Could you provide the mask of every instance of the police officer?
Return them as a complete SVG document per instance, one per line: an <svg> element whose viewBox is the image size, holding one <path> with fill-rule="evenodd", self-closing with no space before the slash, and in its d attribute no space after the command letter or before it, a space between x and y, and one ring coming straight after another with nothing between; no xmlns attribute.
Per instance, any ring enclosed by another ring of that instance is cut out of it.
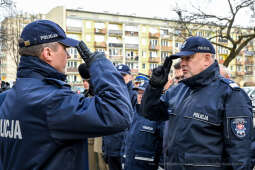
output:
<svg viewBox="0 0 255 170"><path fill-rule="evenodd" d="M167 142L167 151L165 161L165 169L170 170L190 169L201 170L232 169L236 170L245 169L251 169L250 163L251 161L250 148L251 144L252 116L251 103L246 93L232 81L219 75L219 66L217 62L214 58L215 50L213 46L207 39L200 37L190 37L184 42L179 53L173 55L167 58L163 65L153 70L149 85L146 90L142 102L142 113L147 117L154 120L165 120L169 119L168 127L169 131ZM170 58L181 58L181 66L185 79L180 82L175 88L168 90L161 98L161 92L166 81L172 63Z"/></svg>
<svg viewBox="0 0 255 170"><path fill-rule="evenodd" d="M126 139L125 152L126 157L125 158L125 163L124 170L157 170L159 165L160 156L162 152L163 133L163 125L164 125L162 121L151 121L145 118L138 113L142 97L145 89L149 82L145 81L145 82L140 84L139 87L133 89L137 90L137 100L136 111L131 127L128 132Z"/></svg>
<svg viewBox="0 0 255 170"><path fill-rule="evenodd" d="M86 98L83 96L72 92L69 85L65 83L66 77L64 74L68 55L66 48L71 46L76 47L80 42L67 37L62 28L54 22L47 20L38 20L29 24L23 29L19 43L19 52L21 56L20 62L17 73L17 80L15 86L9 90L0 110L0 159L3 165L3 170L12 169L26 170L31 169L68 169L83 170L88 169L88 163L86 159L87 146L86 141L87 137L92 137L113 134L124 130L130 126L132 108L126 87L120 75L110 61L106 59L103 53L94 53L88 56L88 65L91 78L91 83L94 88L94 97Z"/></svg>
<svg viewBox="0 0 255 170"><path fill-rule="evenodd" d="M103 152L106 159L108 163L109 167L110 170L121 170L122 168L121 164L121 159L123 155L123 143L127 132L127 128L125 131L111 135L103 137ZM122 64L121 65L117 65L116 68L122 76L125 83L126 83L128 91L129 91L130 100L133 106L136 101L136 97L134 92L133 89L131 72L130 68L126 65Z"/></svg>

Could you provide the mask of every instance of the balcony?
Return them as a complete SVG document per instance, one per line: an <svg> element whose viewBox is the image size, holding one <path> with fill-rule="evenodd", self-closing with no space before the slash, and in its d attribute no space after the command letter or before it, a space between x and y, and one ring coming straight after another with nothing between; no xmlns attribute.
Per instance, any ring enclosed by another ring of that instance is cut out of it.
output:
<svg viewBox="0 0 255 170"><path fill-rule="evenodd" d="M255 52L253 51L245 51L245 56L254 56Z"/></svg>
<svg viewBox="0 0 255 170"><path fill-rule="evenodd" d="M122 61L123 60L123 56L109 56L109 59L112 61Z"/></svg>
<svg viewBox="0 0 255 170"><path fill-rule="evenodd" d="M123 47L123 43L109 43L109 47L121 47L122 48Z"/></svg>
<svg viewBox="0 0 255 170"><path fill-rule="evenodd" d="M109 36L118 36L118 37L122 36L123 32L122 34L122 30L109 30Z"/></svg>
<svg viewBox="0 0 255 170"><path fill-rule="evenodd" d="M138 50L139 48L139 44L125 44L125 48L127 49Z"/></svg>
<svg viewBox="0 0 255 170"><path fill-rule="evenodd" d="M125 36L129 36L136 37L140 34L139 33L138 31L125 31Z"/></svg>
<svg viewBox="0 0 255 170"><path fill-rule="evenodd" d="M161 46L161 51L170 51L171 49L171 47L169 46Z"/></svg>
<svg viewBox="0 0 255 170"><path fill-rule="evenodd" d="M251 59L247 59L249 60L245 60L245 65L254 65L254 61Z"/></svg>
<svg viewBox="0 0 255 170"><path fill-rule="evenodd" d="M223 59L219 59L218 62L219 64L223 64L224 62L224 60Z"/></svg>
<svg viewBox="0 0 255 170"><path fill-rule="evenodd" d="M159 50L160 48L160 46L156 45L150 45L149 48L151 50Z"/></svg>
<svg viewBox="0 0 255 170"><path fill-rule="evenodd" d="M244 76L246 74L244 72L240 71L241 72L236 72L236 75L239 76Z"/></svg>
<svg viewBox="0 0 255 170"><path fill-rule="evenodd" d="M167 39L167 40L171 39L171 36L167 34L160 34L161 39Z"/></svg>
<svg viewBox="0 0 255 170"><path fill-rule="evenodd" d="M149 33L149 38L159 38L160 37L160 33Z"/></svg>
<svg viewBox="0 0 255 170"><path fill-rule="evenodd" d="M160 57L149 57L148 62L153 63L159 63L160 61Z"/></svg>
<svg viewBox="0 0 255 170"><path fill-rule="evenodd" d="M94 31L95 34L106 34L106 29L104 28L95 28Z"/></svg>
<svg viewBox="0 0 255 170"><path fill-rule="evenodd" d="M97 48L106 48L106 43L104 42L94 42L94 47Z"/></svg>
<svg viewBox="0 0 255 170"><path fill-rule="evenodd" d="M131 69L131 73L138 73L138 69Z"/></svg>
<svg viewBox="0 0 255 170"><path fill-rule="evenodd" d="M253 75L253 71L252 70L250 71L246 71L246 73L244 74L249 75Z"/></svg>
<svg viewBox="0 0 255 170"><path fill-rule="evenodd" d="M67 67L67 72L78 72L78 69L75 67Z"/></svg>
<svg viewBox="0 0 255 170"><path fill-rule="evenodd" d="M228 43L228 40L223 38L219 38L218 41L218 42L223 43Z"/></svg>
<svg viewBox="0 0 255 170"><path fill-rule="evenodd" d="M236 65L243 65L243 62L241 61L236 60Z"/></svg>
<svg viewBox="0 0 255 170"><path fill-rule="evenodd" d="M126 62L138 62L139 58L138 56L130 56L126 57Z"/></svg>
<svg viewBox="0 0 255 170"><path fill-rule="evenodd" d="M77 27L67 26L66 28L66 32L79 33L83 32L82 31L82 28L81 27Z"/></svg>

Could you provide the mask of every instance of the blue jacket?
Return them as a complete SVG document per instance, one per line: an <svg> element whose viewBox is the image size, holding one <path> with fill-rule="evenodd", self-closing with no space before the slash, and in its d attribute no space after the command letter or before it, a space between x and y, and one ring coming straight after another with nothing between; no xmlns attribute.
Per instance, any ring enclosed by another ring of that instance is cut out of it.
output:
<svg viewBox="0 0 255 170"><path fill-rule="evenodd" d="M108 156L121 157L123 154L123 145L125 138L125 137L127 133L127 128L126 130L112 135L107 136L103 136L103 142L102 149L104 154ZM130 81L127 85L127 87L129 95L130 100L133 107L133 109L137 100L136 92L133 89L132 81ZM134 112L132 112L132 120L133 118Z"/></svg>
<svg viewBox="0 0 255 170"><path fill-rule="evenodd" d="M0 110L0 158L4 169L8 170L47 169L84 170L88 169L88 164L86 160L87 144L87 137L93 137L112 134L122 131L129 127L131 120L132 107L124 81L111 62L105 58L98 58L90 65L91 82L94 89L95 97L86 98L82 95L77 94L71 91L70 86L64 82L65 76L46 63L42 61L37 57L29 56L22 56L18 70L16 83L13 88L9 91L4 101ZM100 52L95 55L103 55Z"/></svg>
<svg viewBox="0 0 255 170"><path fill-rule="evenodd" d="M160 158L162 152L163 132L163 130L164 122L160 121L151 121L145 118L136 112L131 127L128 132L126 139L125 152L125 164L124 169L127 170L157 170ZM135 110L139 111L140 104L139 106L137 103L137 109Z"/></svg>
<svg viewBox="0 0 255 170"><path fill-rule="evenodd" d="M252 131L252 112L251 103L246 93L233 82L220 76L217 62L216 62L199 74L187 79L183 80L175 89L171 89L161 98L160 94L163 89L156 89L150 86L146 90L142 102L142 113L149 118L158 120L169 119L168 126L169 131L167 139L167 148L165 168L168 170L181 170L185 169L206 170L232 169L237 170L250 170L251 155L250 151Z"/></svg>
<svg viewBox="0 0 255 170"><path fill-rule="evenodd" d="M9 90L7 90L1 93L0 94L0 106L1 106ZM0 170L3 170L1 160L0 161Z"/></svg>

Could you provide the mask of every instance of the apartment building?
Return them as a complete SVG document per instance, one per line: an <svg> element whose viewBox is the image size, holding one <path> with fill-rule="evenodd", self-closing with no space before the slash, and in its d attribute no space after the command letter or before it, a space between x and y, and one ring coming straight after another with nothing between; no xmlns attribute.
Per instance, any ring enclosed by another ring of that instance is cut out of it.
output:
<svg viewBox="0 0 255 170"><path fill-rule="evenodd" d="M184 40L181 35L185 35L185 33L181 27L174 21L166 19L139 17L132 15L128 15L114 14L106 12L94 12L70 9L66 9L60 6L52 9L49 13L45 14L45 19L49 19L59 24L66 32L68 36L79 40L83 40L92 51L100 51L105 52L106 55L115 65L120 64L126 64L130 67L133 74L136 75L138 72L146 74L150 74L152 70L164 61L165 57L177 52L178 52ZM235 81L239 82L241 86L246 85L255 85L254 70L254 41L251 41L239 55L230 63L229 67L232 77ZM82 86L82 80L77 71L79 64L83 62L75 48L70 48L68 51L71 57L68 61L66 70L67 74L67 79L70 84L74 86ZM192 30L194 35L201 36L207 38L217 34L217 27L208 25L201 28L199 24L195 24ZM230 52L229 51L219 46L215 46L216 52L216 59L222 64ZM218 38L215 41L224 45L231 45L227 40ZM8 75L9 71L4 71L0 73L11 79ZM232 32L237 36L239 34ZM253 31L248 29L245 31ZM2 61L0 56L1 63L2 65ZM4 68L4 62L2 68Z"/></svg>
<svg viewBox="0 0 255 170"><path fill-rule="evenodd" d="M0 37L1 42L0 53L0 76L2 81L12 82L16 80L17 66L18 66L20 57L18 51L18 40L20 36L21 32L25 25L35 20L44 18L42 17L44 16L40 14L36 15L32 15L27 13L20 15L15 15L8 17L6 17L1 23L0 32L1 39Z"/></svg>

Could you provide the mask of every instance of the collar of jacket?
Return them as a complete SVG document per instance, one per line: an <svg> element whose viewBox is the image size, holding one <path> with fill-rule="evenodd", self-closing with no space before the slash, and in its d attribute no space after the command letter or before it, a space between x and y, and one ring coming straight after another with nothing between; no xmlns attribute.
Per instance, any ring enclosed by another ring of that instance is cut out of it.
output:
<svg viewBox="0 0 255 170"><path fill-rule="evenodd" d="M217 61L215 59L215 62L210 66L206 69L200 73L194 76L183 80L182 82L188 86L192 89L198 89L208 85L209 84L216 79L219 75L219 66Z"/></svg>
<svg viewBox="0 0 255 170"><path fill-rule="evenodd" d="M41 60L38 57L34 56L21 56L19 65L17 73L17 77L20 78L42 78L40 79L47 78L52 78L64 81L66 80L66 75L63 75L65 74L59 72L54 68L52 66Z"/></svg>

